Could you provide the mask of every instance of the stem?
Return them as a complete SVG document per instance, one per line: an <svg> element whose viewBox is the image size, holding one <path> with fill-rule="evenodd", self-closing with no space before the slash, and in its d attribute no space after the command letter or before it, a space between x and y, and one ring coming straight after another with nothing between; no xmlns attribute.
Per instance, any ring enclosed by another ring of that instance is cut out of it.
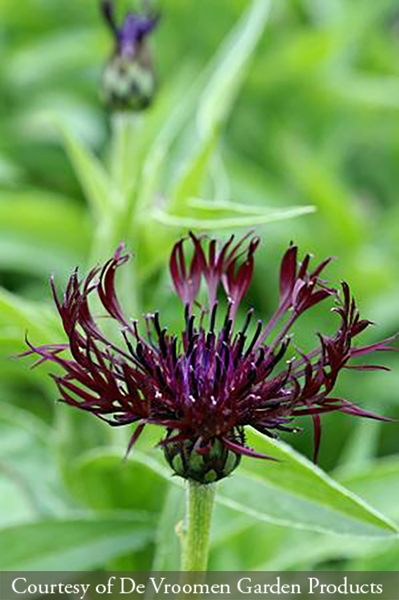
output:
<svg viewBox="0 0 399 600"><path fill-rule="evenodd" d="M199 571L206 571L207 567L209 551L211 524L215 492L215 487L209 484L203 485L193 481L189 481L187 491L187 506L185 530L182 536L182 559L181 570L186 572Z"/></svg>
<svg viewBox="0 0 399 600"><path fill-rule="evenodd" d="M131 209L132 199L140 166L141 140L141 134L145 124L142 114L133 114L115 113L113 116L112 126L111 159L111 172L112 178L122 196L124 203L124 208Z"/></svg>

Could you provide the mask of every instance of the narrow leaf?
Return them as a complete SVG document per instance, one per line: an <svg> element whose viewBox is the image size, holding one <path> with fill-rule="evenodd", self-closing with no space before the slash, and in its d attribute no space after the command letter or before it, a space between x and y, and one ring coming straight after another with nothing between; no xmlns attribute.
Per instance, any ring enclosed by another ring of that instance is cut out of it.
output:
<svg viewBox="0 0 399 600"><path fill-rule="evenodd" d="M161 512L167 488L164 478L144 464L123 459L123 457L110 454L107 450L98 449L85 453L72 468L69 484L71 490L77 498L88 507L95 510L140 510L144 505L148 513L157 513Z"/></svg>
<svg viewBox="0 0 399 600"><path fill-rule="evenodd" d="M243 466L230 478L221 484L219 490L219 501L241 512L251 514L257 519L318 531L375 537L392 536L397 535L397 528L391 521L335 481L288 445L251 432L247 441L262 453L275 457L278 462L267 462L250 459L246 459Z"/></svg>
<svg viewBox="0 0 399 600"><path fill-rule="evenodd" d="M102 516L61 520L50 520L32 524L24 524L0 530L0 569L8 571L58 571L89 570L105 565L107 561L130 551L140 550L150 542L153 528L151 522L145 515L130 513L124 518Z"/></svg>
<svg viewBox="0 0 399 600"><path fill-rule="evenodd" d="M246 214L240 205L231 205L232 211L227 210L227 203L222 205L216 204L213 211L213 205L209 202L209 208L199 207L196 215L194 209L189 216L180 216L166 212L160 209L155 209L151 212L151 216L154 221L163 225L170 227L185 229L193 229L214 230L227 229L239 227L249 227L282 221L315 212L312 206L295 207L282 209L263 209L259 208L257 213L251 207Z"/></svg>
<svg viewBox="0 0 399 600"><path fill-rule="evenodd" d="M279 462L271 462L254 459L243 459L243 464L228 478L218 484L216 501L240 513L253 517L254 521L270 522L294 528L345 535L370 537L374 539L389 538L395 539L399 530L390 520L368 505L364 501L335 481L288 445L248 432L248 443L261 452L275 457ZM130 459L144 463L178 486L183 486L183 480L171 476L170 470L163 464L162 457L159 452L151 457L136 450Z"/></svg>
<svg viewBox="0 0 399 600"><path fill-rule="evenodd" d="M110 206L118 204L118 196L107 173L99 160L68 128L63 125L58 125L64 140L65 147L73 167L89 204L97 216L106 213Z"/></svg>
<svg viewBox="0 0 399 600"><path fill-rule="evenodd" d="M184 516L184 491L176 487L171 487L168 493L165 503L163 511L160 516L156 533L155 553L151 571L172 571L177 569L180 563L181 545L179 537L179 529L182 525Z"/></svg>
<svg viewBox="0 0 399 600"><path fill-rule="evenodd" d="M28 301L18 297L10 292L0 288L0 326L14 327L20 331L21 346L23 345L24 335L28 331L30 336L43 343L55 343L62 338L61 329L58 321L52 311L43 310L43 306L41 304Z"/></svg>
<svg viewBox="0 0 399 600"><path fill-rule="evenodd" d="M393 456L376 460L373 462L365 464L354 473L348 473L344 472L341 476L336 474L340 481L349 489L363 498L372 505L399 522L399 506L397 500L399 493L399 460L397 456Z"/></svg>
<svg viewBox="0 0 399 600"><path fill-rule="evenodd" d="M270 0L253 0L220 49L213 60L212 70L208 83L203 92L199 102L198 123L200 134L205 138L213 133L214 127L223 122L230 110L244 76L249 61L264 30L265 25L269 17L270 7Z"/></svg>
<svg viewBox="0 0 399 600"><path fill-rule="evenodd" d="M195 119L195 129L191 138L190 149L185 148L184 156L179 178L172 196L171 204L175 207L184 204L187 198L201 192L201 187L208 168L209 161L221 126L227 118L242 82L250 59L262 34L269 16L270 4L269 0L253 0L224 42L209 66L207 82L198 102L198 109Z"/></svg>

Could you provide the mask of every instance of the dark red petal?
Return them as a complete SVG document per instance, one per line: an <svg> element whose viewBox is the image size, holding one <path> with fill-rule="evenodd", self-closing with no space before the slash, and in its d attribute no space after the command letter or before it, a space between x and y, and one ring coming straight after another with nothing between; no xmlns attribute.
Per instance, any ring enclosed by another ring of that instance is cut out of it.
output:
<svg viewBox="0 0 399 600"><path fill-rule="evenodd" d="M146 421L142 421L140 422L139 422L129 442L126 452L125 456L125 460L127 459L130 452L133 447L137 441L144 429L146 425Z"/></svg>
<svg viewBox="0 0 399 600"><path fill-rule="evenodd" d="M298 301L298 307L296 307L298 311L302 312L318 304L326 299L331 296L331 292L328 290L320 290L311 294L306 298L302 301Z"/></svg>
<svg viewBox="0 0 399 600"><path fill-rule="evenodd" d="M361 347L351 349L350 352L351 357L355 357L367 355L372 353L376 351L394 351L398 352L399 348L394 347L388 345L397 340L397 336L393 336L381 341L376 343Z"/></svg>
<svg viewBox="0 0 399 600"><path fill-rule="evenodd" d="M316 269L311 273L310 277L313 278L318 278L318 277L323 270L327 267L334 258L335 257L329 257L320 263Z"/></svg>
<svg viewBox="0 0 399 600"><path fill-rule="evenodd" d="M130 328L130 325L124 315L116 294L115 285L115 278L117 269L125 263L129 258L128 254L123 256L124 244L121 244L118 248L113 258L107 262L105 264L100 273L100 281L98 287L98 295L104 307L110 315L124 325Z"/></svg>
<svg viewBox="0 0 399 600"><path fill-rule="evenodd" d="M267 460L271 460L276 462L280 462L276 458L263 454L259 453L254 450L250 448L245 447L230 440L224 437L222 441L225 446L237 454L255 458Z"/></svg>
<svg viewBox="0 0 399 600"><path fill-rule="evenodd" d="M346 369L364 371L384 371L388 372L392 370L388 367L381 365L344 365L345 370Z"/></svg>
<svg viewBox="0 0 399 600"><path fill-rule="evenodd" d="M297 246L290 246L283 258L281 263L280 274L280 291L281 301L284 301L288 295L292 293L295 283L296 279L297 265L297 254L298 250Z"/></svg>
<svg viewBox="0 0 399 600"><path fill-rule="evenodd" d="M297 279L304 279L308 277L307 273L311 257L308 253L302 261L299 270Z"/></svg>
<svg viewBox="0 0 399 600"><path fill-rule="evenodd" d="M344 401L343 405L340 410L344 413L371 419L386 422L393 422L394 420L388 417L382 416L370 411L365 410L347 401Z"/></svg>
<svg viewBox="0 0 399 600"><path fill-rule="evenodd" d="M191 308L195 301L199 292L202 277L205 267L205 257L201 243L201 239L197 237L190 231L190 238L194 245L194 252L188 269L186 262L183 245L186 238L184 238L175 244L172 250L170 261L170 271L176 292L182 301Z"/></svg>
<svg viewBox="0 0 399 600"><path fill-rule="evenodd" d="M313 460L314 464L317 464L318 456L320 447L321 435L321 422L319 414L313 414L312 417L314 429L314 447Z"/></svg>

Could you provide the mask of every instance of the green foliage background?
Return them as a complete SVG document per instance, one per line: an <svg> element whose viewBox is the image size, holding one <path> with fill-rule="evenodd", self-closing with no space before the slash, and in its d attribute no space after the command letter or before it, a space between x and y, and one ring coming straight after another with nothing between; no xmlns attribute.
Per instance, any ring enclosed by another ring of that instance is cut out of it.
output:
<svg viewBox="0 0 399 600"><path fill-rule="evenodd" d="M48 281L52 272L61 286L77 264L83 269L109 255L123 237L136 256L119 282L131 315L160 307L171 323L179 323L178 303L174 303L165 267L171 243L189 227L221 233L255 225L262 240L250 301L266 319L276 302L279 258L291 240L318 257L337 256L329 274L332 280L349 280L364 315L377 323L368 339L377 340L399 331L399 112L399 11L395 0L273 0L200 0L164 0L159 5L164 18L151 43L159 78L159 93L153 108L139 119L108 114L101 104L97 86L112 45L95 0L55 3L48 0L2 0L0 7L0 485L0 570L35 569L177 569L179 549L173 527L183 514L182 492L158 458L158 432L150 432L126 464L120 463L128 432L111 432L92 418L55 403L56 393L45 367L31 372L26 363L9 357L22 350L25 331L35 343L57 341L61 335L50 297ZM320 466L341 484L337 484L285 446L254 439L254 445L271 444L266 453L284 453L283 466L245 462L238 472L221 486L214 527L211 561L212 569L364 569L371 570L396 569L399 551L394 522L398 523L399 451L397 423L382 424L333 415L324 419ZM366 373L343 377L340 394L395 419L399 414L398 369L396 356L388 356L392 373ZM311 344L316 332L334 326L332 315L314 310L297 333L302 345ZM286 440L305 456L312 456L311 434L306 425L302 434ZM121 1L121 15L128 4Z"/></svg>

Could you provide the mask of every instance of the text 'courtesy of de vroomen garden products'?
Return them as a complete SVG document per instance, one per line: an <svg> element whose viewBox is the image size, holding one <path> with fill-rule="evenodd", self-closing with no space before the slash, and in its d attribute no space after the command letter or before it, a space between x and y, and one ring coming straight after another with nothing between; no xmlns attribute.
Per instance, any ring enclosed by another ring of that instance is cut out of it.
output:
<svg viewBox="0 0 399 600"><path fill-rule="evenodd" d="M192 573L89 573L14 573L2 573L1 584L1 599L6 600L23 599L40 595L53 596L57 598L68 596L85 600L102 596L148 598L192 597L205 598L219 597L240 598L263 597L272 598L281 596L308 597L312 598L341 596L370 598L375 596L383 600L399 600L399 574L394 572L372 573L332 573L328 572L308 573L264 573L260 572Z"/></svg>

